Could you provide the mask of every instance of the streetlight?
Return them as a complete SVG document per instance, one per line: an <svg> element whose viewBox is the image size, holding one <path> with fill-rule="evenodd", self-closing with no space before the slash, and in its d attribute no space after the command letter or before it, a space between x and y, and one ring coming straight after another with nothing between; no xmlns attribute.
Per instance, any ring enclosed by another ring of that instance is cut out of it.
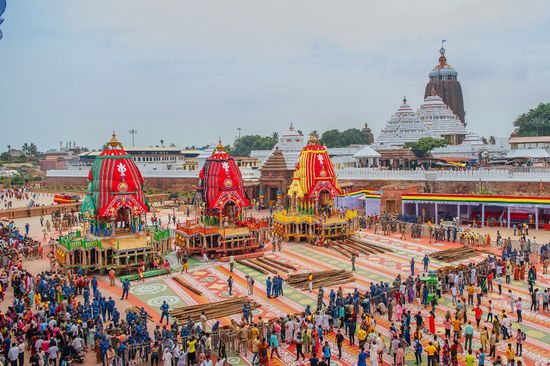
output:
<svg viewBox="0 0 550 366"><path fill-rule="evenodd" d="M134 129L132 129L128 131L132 136L132 147L136 146L134 144L134 136L138 131Z"/></svg>

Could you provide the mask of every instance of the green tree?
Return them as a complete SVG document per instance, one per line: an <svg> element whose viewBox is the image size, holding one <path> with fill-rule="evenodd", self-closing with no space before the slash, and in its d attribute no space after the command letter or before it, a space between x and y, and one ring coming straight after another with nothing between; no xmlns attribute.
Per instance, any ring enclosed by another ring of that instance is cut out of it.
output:
<svg viewBox="0 0 550 366"><path fill-rule="evenodd" d="M521 115L514 121L515 131L518 136L546 136L550 135L550 103L540 103L537 107L528 111L528 112Z"/></svg>
<svg viewBox="0 0 550 366"><path fill-rule="evenodd" d="M249 156L252 150L269 150L274 147L278 140L278 134L273 132L272 136L248 135L243 136L237 139L232 147L227 147L229 153L235 156Z"/></svg>
<svg viewBox="0 0 550 366"><path fill-rule="evenodd" d="M340 136L340 132L336 129L331 129L333 130L328 130L323 133L321 137L320 142L330 148L335 147L337 147L341 146Z"/></svg>
<svg viewBox="0 0 550 366"><path fill-rule="evenodd" d="M21 149L25 155L30 156L37 156L38 154L38 149L35 143L24 143Z"/></svg>
<svg viewBox="0 0 550 366"><path fill-rule="evenodd" d="M352 128L346 130L341 133L341 139L342 147L348 146L354 144L366 144L367 142L367 138L365 134L360 130L356 128Z"/></svg>
<svg viewBox="0 0 550 366"><path fill-rule="evenodd" d="M321 143L325 145L330 148L335 147L346 147L353 144L367 144L367 136L360 130L356 128L351 128L341 132L336 129L329 130L324 132L321 137Z"/></svg>
<svg viewBox="0 0 550 366"><path fill-rule="evenodd" d="M415 142L409 142L404 145L404 147L409 148L414 152L416 156L420 158L425 157L429 154L429 152L435 148L447 146L448 142L443 139L439 139L431 137L424 137Z"/></svg>

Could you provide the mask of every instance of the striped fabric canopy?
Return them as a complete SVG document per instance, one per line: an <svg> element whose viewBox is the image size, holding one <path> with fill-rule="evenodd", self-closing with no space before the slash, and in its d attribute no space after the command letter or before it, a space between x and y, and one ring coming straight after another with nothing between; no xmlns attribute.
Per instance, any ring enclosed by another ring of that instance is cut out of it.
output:
<svg viewBox="0 0 550 366"><path fill-rule="evenodd" d="M113 137L106 147L103 152L96 157L88 176L88 190L82 206L81 211L97 217L116 217L118 210L123 207L129 208L134 216L138 216L145 212L149 211L150 207L145 197L143 190L144 180L138 168L131 157L126 152L113 133Z"/></svg>
<svg viewBox="0 0 550 366"><path fill-rule="evenodd" d="M211 156L208 158L200 172L199 177L199 183L197 188L200 198L206 205L206 209L213 209L222 210L228 202L232 202L238 209L251 205L244 191L243 184L242 175L233 158L228 154L220 143Z"/></svg>
<svg viewBox="0 0 550 366"><path fill-rule="evenodd" d="M308 145L303 148L300 154L294 173L293 179L288 192L289 196L295 195L299 198L303 198L307 196L310 199L317 198L323 190L327 191L332 197L344 194L338 184L332 162L325 147L319 144L316 138L311 137Z"/></svg>

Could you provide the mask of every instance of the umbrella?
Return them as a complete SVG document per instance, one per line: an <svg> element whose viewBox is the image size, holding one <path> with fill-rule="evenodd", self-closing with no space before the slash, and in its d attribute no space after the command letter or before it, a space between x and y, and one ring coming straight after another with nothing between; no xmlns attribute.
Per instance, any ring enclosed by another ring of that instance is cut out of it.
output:
<svg viewBox="0 0 550 366"><path fill-rule="evenodd" d="M0 221L3 222L9 222L12 220L7 217L2 217L1 219L0 217Z"/></svg>

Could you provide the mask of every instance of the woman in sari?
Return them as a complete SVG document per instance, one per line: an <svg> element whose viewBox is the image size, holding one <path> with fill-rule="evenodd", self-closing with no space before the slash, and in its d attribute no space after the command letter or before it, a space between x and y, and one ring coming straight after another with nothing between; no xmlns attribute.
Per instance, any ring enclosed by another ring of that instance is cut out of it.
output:
<svg viewBox="0 0 550 366"><path fill-rule="evenodd" d="M442 364L445 366L449 366L450 364L450 348L448 340L446 338L444 345L442 349Z"/></svg>
<svg viewBox="0 0 550 366"><path fill-rule="evenodd" d="M516 264L514 271L514 279L515 281L519 281L520 279L520 268L519 264Z"/></svg>
<svg viewBox="0 0 550 366"><path fill-rule="evenodd" d="M435 316L434 312L430 312L429 319L429 323L428 321L429 327L429 331L432 335L435 334Z"/></svg>
<svg viewBox="0 0 550 366"><path fill-rule="evenodd" d="M458 346L458 341L454 339L453 343L450 348L451 364L454 366L458 366L458 351L459 353Z"/></svg>
<svg viewBox="0 0 550 366"><path fill-rule="evenodd" d="M403 308L400 302L398 302L396 306L395 313L397 321L401 322L403 313Z"/></svg>

